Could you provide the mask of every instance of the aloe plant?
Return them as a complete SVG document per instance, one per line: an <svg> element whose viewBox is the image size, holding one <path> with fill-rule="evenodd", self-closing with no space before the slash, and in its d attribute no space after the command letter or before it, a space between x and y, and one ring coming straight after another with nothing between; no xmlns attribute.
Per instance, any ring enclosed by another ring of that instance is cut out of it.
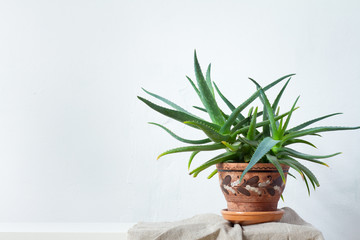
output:
<svg viewBox="0 0 360 240"><path fill-rule="evenodd" d="M314 188L320 185L315 175L300 161L307 161L328 166L322 159L335 156L341 153L317 156L299 152L289 147L293 144L304 144L315 147L312 143L301 138L305 136L316 136L322 132L359 129L360 127L319 127L307 128L312 124L341 113L334 113L313 119L289 129L290 118L297 109L298 96L291 108L286 112L280 113L279 102L293 74L285 75L262 88L254 79L248 78L256 85L256 91L242 103L236 107L226 98L212 80L210 73L211 67L210 63L204 77L195 50L194 57L194 62L196 85L190 77L186 77L202 102L203 107L193 106L198 110L205 112L209 115L209 120L204 119L188 111L167 99L143 89L146 93L162 102L171 108L164 107L138 96L140 100L154 110L168 117L178 121L198 131L202 131L206 137L195 140L181 137L159 123L149 123L161 128L178 140L189 145L168 150L160 154L158 158L170 154L184 152L191 152L188 162L188 167L191 175L195 177L204 170L218 163L229 162L248 163L247 167L242 174L240 181L249 170L257 163L272 163L277 169L285 183L285 176L280 164L288 165L300 174L304 181L310 194L309 181ZM224 151L190 171L191 164L196 155L203 151L214 151L220 149ZM265 92L286 79L287 80L272 104L270 102ZM226 114L219 106L215 97L215 92L221 98L230 110L230 114ZM263 108L260 112L258 106L249 107L258 97L261 101ZM217 173L216 169L207 177L210 178ZM250 107L248 113L244 115L243 110Z"/></svg>

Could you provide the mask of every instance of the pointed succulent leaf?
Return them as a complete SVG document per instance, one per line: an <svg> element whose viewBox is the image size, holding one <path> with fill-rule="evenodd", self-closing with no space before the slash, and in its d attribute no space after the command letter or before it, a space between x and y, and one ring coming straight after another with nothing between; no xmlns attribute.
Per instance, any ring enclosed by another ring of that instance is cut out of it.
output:
<svg viewBox="0 0 360 240"><path fill-rule="evenodd" d="M281 121L280 122L278 126L278 132L280 132L283 127L283 119L285 118L283 118L279 120ZM278 123L278 121L275 122Z"/></svg>
<svg viewBox="0 0 360 240"><path fill-rule="evenodd" d="M292 144L301 143L311 146L315 148L318 148L315 145L308 141L301 139L291 139L289 140L288 140L282 144L282 146L286 146Z"/></svg>
<svg viewBox="0 0 360 240"><path fill-rule="evenodd" d="M264 136L269 137L271 135L270 132L270 128L268 124L264 125L263 126L263 134ZM264 111L265 113L263 115L263 121L269 120L268 119L268 115L265 109L266 109L266 108L264 103ZM270 124L270 121L269 122Z"/></svg>
<svg viewBox="0 0 360 240"><path fill-rule="evenodd" d="M282 137L286 130L292 115L293 111L294 111L298 100L300 96L298 96L293 105L288 116L287 117L283 127L282 128L280 134L279 132L280 137Z"/></svg>
<svg viewBox="0 0 360 240"><path fill-rule="evenodd" d="M263 98L264 108L265 106L264 112L266 112L269 119L272 132L274 139L278 139L278 133L274 115L274 111L271 106L269 101L265 93L259 84L254 80L250 78L251 81L256 85L260 92L261 98L262 100Z"/></svg>
<svg viewBox="0 0 360 240"><path fill-rule="evenodd" d="M213 128L217 130L220 130L220 126L217 125L206 121L189 114L175 110L170 109L162 107L147 100L143 98L138 96L138 98L151 108L156 111L166 116L181 122L190 121L195 121L200 122L204 124L208 125ZM195 126L194 126L194 127L198 128Z"/></svg>
<svg viewBox="0 0 360 240"><path fill-rule="evenodd" d="M294 159L290 158L285 159L287 160L285 161L290 162L294 165L300 170L307 175L310 180L315 183L318 188L320 185L317 179L313 173L305 166L298 161Z"/></svg>
<svg viewBox="0 0 360 240"><path fill-rule="evenodd" d="M264 111L263 118L263 122L268 120L269 118L268 116L266 104L264 99L259 89L260 89L260 86L257 85L257 89L260 93L260 94L259 98L263 105L263 110L264 108L263 113ZM263 136L268 137L270 137L271 133L270 135L270 128L268 124L264 125L263 126L263 130L262 132ZM251 78L249 79L253 81Z"/></svg>
<svg viewBox="0 0 360 240"><path fill-rule="evenodd" d="M213 96L214 96L214 90L213 88L210 74L211 70L211 64L209 64L207 69L206 76L206 82L208 86L208 87L210 90Z"/></svg>
<svg viewBox="0 0 360 240"><path fill-rule="evenodd" d="M227 133L230 131L230 127L234 124L233 123L238 116L240 116L241 111L244 109L258 97L260 93L260 91L258 90L244 102L235 109L233 111L229 117L226 121L222 128L220 132L223 133ZM294 74L290 74L285 76L284 76L264 87L263 91L265 91L269 89L277 84L283 80L291 76L296 75Z"/></svg>
<svg viewBox="0 0 360 240"><path fill-rule="evenodd" d="M283 148L279 148L279 152L285 152L289 154L290 155L300 158L304 158L319 159L329 158L338 155L342 153L340 152L328 155L311 155L302 153L292 149L285 147L281 147Z"/></svg>
<svg viewBox="0 0 360 240"><path fill-rule="evenodd" d="M204 108L196 106L192 106L196 109L207 113L207 110ZM221 110L220 110L224 118L224 119L228 119L229 116L226 114Z"/></svg>
<svg viewBox="0 0 360 240"><path fill-rule="evenodd" d="M250 123L249 128L247 135L247 139L252 140L256 139L255 138L256 128L256 121L258 108L256 107Z"/></svg>
<svg viewBox="0 0 360 240"><path fill-rule="evenodd" d="M325 127L316 127L308 129L298 131L294 132L290 132L289 134L285 135L283 139L281 140L284 142L290 139L313 134L316 134L320 132L338 131L341 130L352 130L359 129L360 127L360 126L354 127L344 127L332 126L329 126Z"/></svg>
<svg viewBox="0 0 360 240"><path fill-rule="evenodd" d="M151 122L148 123L159 127L163 129L173 137L178 140L185 143L194 144L202 144L211 142L211 140L209 138L197 140L193 140L185 139L181 137L180 137L164 126L163 125Z"/></svg>
<svg viewBox="0 0 360 240"><path fill-rule="evenodd" d="M282 164L286 165L292 168L299 173L302 178L303 180L304 178L305 177L303 172L295 165L294 165L292 160L297 161L294 159L292 159L289 157L286 158L278 159L278 161L281 165Z"/></svg>
<svg viewBox="0 0 360 240"><path fill-rule="evenodd" d="M295 75L296 74L289 74L287 75L286 75L276 80L263 88L264 91L266 91L280 82L283 81L283 80Z"/></svg>
<svg viewBox="0 0 360 240"><path fill-rule="evenodd" d="M278 161L281 163L287 165L295 170L300 174L306 185L309 196L310 196L310 190L309 185L307 181L306 175L295 165L287 159L282 159ZM310 182L312 183L314 187L315 186L312 181Z"/></svg>
<svg viewBox="0 0 360 240"><path fill-rule="evenodd" d="M254 141L246 139L247 138L238 137L238 139L236 139L242 143L246 144L253 147L257 147L259 145L258 141Z"/></svg>
<svg viewBox="0 0 360 240"><path fill-rule="evenodd" d="M229 117L226 121L224 125L222 127L220 131L222 133L229 133L230 131L231 126L232 126L236 119L237 118L240 116L242 110L246 108L248 104L247 103L249 100L250 99L252 103L253 100L249 98L246 102L242 104L238 107L231 113ZM245 119L243 118L245 117L241 117L241 120Z"/></svg>
<svg viewBox="0 0 360 240"><path fill-rule="evenodd" d="M231 134L235 132L242 127L249 125L252 117L251 116L244 119L243 120L238 122L231 130L230 132ZM264 111L261 111L257 113L258 118L260 116L262 116L263 112Z"/></svg>
<svg viewBox="0 0 360 240"><path fill-rule="evenodd" d="M266 154L266 157L269 161L271 163L275 166L279 173L284 183L286 183L286 180L284 172L277 158L274 156L270 154Z"/></svg>
<svg viewBox="0 0 360 240"><path fill-rule="evenodd" d="M294 178L295 179L297 179L296 176L289 172L288 171L288 175Z"/></svg>
<svg viewBox="0 0 360 240"><path fill-rule="evenodd" d="M192 125L197 127L203 131L209 138L215 142L227 141L230 139L230 135L223 135L216 131L217 130L208 125L200 122L194 121L185 121L187 122L183 122L188 125Z"/></svg>
<svg viewBox="0 0 360 240"><path fill-rule="evenodd" d="M215 88L217 92L220 97L225 103L232 112L235 108L235 107L221 92L217 86L215 82L213 82Z"/></svg>
<svg viewBox="0 0 360 240"><path fill-rule="evenodd" d="M207 178L210 179L215 175L218 171L216 168Z"/></svg>
<svg viewBox="0 0 360 240"><path fill-rule="evenodd" d="M204 108L198 106L194 106L192 107L203 112L207 113L207 110Z"/></svg>
<svg viewBox="0 0 360 240"><path fill-rule="evenodd" d="M304 178L303 178L307 188L308 194L310 197L310 190L306 175L304 175ZM314 186L313 182L311 180L311 182L313 185Z"/></svg>
<svg viewBox="0 0 360 240"><path fill-rule="evenodd" d="M322 137L322 135L314 133L312 134L308 134L311 136L313 136Z"/></svg>
<svg viewBox="0 0 360 240"><path fill-rule="evenodd" d="M221 141L229 150L235 152L233 151L237 151L240 147L240 144L239 143L235 144L231 144L225 141Z"/></svg>
<svg viewBox="0 0 360 240"><path fill-rule="evenodd" d="M253 112L254 107L251 107L248 112L248 115L246 116L251 117Z"/></svg>
<svg viewBox="0 0 360 240"><path fill-rule="evenodd" d="M194 83L191 79L191 77L190 79L187 75L186 77L190 83L200 99L202 98L202 97L199 90L198 89Z"/></svg>
<svg viewBox="0 0 360 240"><path fill-rule="evenodd" d="M278 105L279 102L282 96L282 95L288 84L291 79L291 77L290 77L285 84L277 96L272 106L272 109L277 109Z"/></svg>
<svg viewBox="0 0 360 240"><path fill-rule="evenodd" d="M280 111L280 105L277 109L276 114L277 115L279 115ZM276 109L274 107L271 108Z"/></svg>
<svg viewBox="0 0 360 240"><path fill-rule="evenodd" d="M224 161L236 158L236 153L230 152L225 152L209 160L200 166L190 172L190 175L194 174L194 178L195 177L202 171L209 167L218 163L224 162Z"/></svg>
<svg viewBox="0 0 360 240"><path fill-rule="evenodd" d="M213 83L217 92L221 98L226 104L231 111L233 112L235 109L234 105L223 95L215 83L214 81ZM245 117L239 112L238 116L237 117L238 120L240 121L244 119ZM227 117L226 120L228 119Z"/></svg>
<svg viewBox="0 0 360 240"><path fill-rule="evenodd" d="M288 155L298 158L306 160L320 164L324 165L328 167L329 167L327 164L321 161L315 159L323 159L328 158L341 154L341 152L336 153L328 155L311 155L302 153L292 149L285 147L283 147L278 149L278 154L279 156Z"/></svg>
<svg viewBox="0 0 360 240"><path fill-rule="evenodd" d="M249 126L245 126L245 127L239 129L235 129L237 130L233 132L233 129L231 132L231 136L235 136L242 133L247 132L249 128ZM261 127L270 123L270 121L268 120L262 122L256 123L256 128ZM290 112L291 111L287 112L274 118L276 120L278 120L287 116ZM237 126L239 126L241 122L235 126L234 129L239 127ZM258 117L260 114L259 112ZM296 107L295 111L297 109Z"/></svg>
<svg viewBox="0 0 360 240"><path fill-rule="evenodd" d="M192 152L192 153L189 159L188 164L188 170L190 170L190 167L192 162L194 158L200 151L196 151Z"/></svg>
<svg viewBox="0 0 360 240"><path fill-rule="evenodd" d="M232 134L236 132L237 130L241 129L245 126L248 126L251 120L251 117L248 117L242 120L233 127L230 132Z"/></svg>
<svg viewBox="0 0 360 240"><path fill-rule="evenodd" d="M212 121L216 124L223 125L225 121L216 102L214 97L205 80L202 72L197 58L196 51L194 53L194 60L195 74L197 81L198 87L201 95L201 99L205 108L206 108L209 115Z"/></svg>
<svg viewBox="0 0 360 240"><path fill-rule="evenodd" d="M142 89L143 91L152 96L158 99L167 104L175 109L179 111L184 112L190 115L193 115L181 107L167 99L160 96L156 94L150 92L143 88Z"/></svg>
<svg viewBox="0 0 360 240"><path fill-rule="evenodd" d="M157 159L158 159L163 156L170 154L184 152L203 151L210 151L217 150L225 148L225 146L221 143L214 143L216 144L204 145L198 145L182 147L171 149L160 154Z"/></svg>
<svg viewBox="0 0 360 240"><path fill-rule="evenodd" d="M275 140L269 137L267 137L262 140L262 141L258 146L250 161L248 165L243 172L240 179L240 182L242 182L242 179L247 172L261 159L264 155L270 151L272 147L273 147L279 142L280 142L279 140Z"/></svg>
<svg viewBox="0 0 360 240"><path fill-rule="evenodd" d="M343 113L335 113L327 115L308 121L297 126L288 130L287 132L293 132L298 131L314 123L327 118L337 115L341 114Z"/></svg>

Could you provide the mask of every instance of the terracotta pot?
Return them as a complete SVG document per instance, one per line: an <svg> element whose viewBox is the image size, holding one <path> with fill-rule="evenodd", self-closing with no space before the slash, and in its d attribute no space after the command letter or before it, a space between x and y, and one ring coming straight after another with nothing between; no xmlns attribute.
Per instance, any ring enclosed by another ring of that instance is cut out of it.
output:
<svg viewBox="0 0 360 240"><path fill-rule="evenodd" d="M249 163L221 163L216 165L220 181L220 186L227 201L228 211L243 212L274 211L276 211L279 199L285 187L285 185L275 166L270 163L258 163L249 171L245 175L241 182L239 181L242 173ZM285 165L281 165L286 178L289 167Z"/></svg>

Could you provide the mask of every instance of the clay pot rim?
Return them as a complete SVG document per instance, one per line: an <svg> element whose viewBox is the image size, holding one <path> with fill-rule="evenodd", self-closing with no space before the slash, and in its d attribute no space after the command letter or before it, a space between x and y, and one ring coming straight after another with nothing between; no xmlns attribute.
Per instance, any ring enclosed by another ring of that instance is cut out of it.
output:
<svg viewBox="0 0 360 240"><path fill-rule="evenodd" d="M217 169L226 170L243 170L247 167L249 163L220 163L216 164L216 166ZM260 170L277 170L277 168L271 163L257 163L251 168L253 171ZM284 164L280 164L283 170L288 170L289 168L290 167Z"/></svg>

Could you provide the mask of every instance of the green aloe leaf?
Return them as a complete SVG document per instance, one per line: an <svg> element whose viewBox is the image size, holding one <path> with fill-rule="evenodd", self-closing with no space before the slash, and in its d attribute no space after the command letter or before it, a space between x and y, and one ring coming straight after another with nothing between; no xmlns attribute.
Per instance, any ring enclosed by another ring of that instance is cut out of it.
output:
<svg viewBox="0 0 360 240"><path fill-rule="evenodd" d="M290 77L285 84L277 96L272 106L272 109L277 109L278 105L279 102L282 96L282 95L288 84L291 79L291 77Z"/></svg>
<svg viewBox="0 0 360 240"><path fill-rule="evenodd" d="M270 154L266 154L266 157L269 161L271 163L275 166L279 173L285 185L286 181L286 180L284 172L277 158L274 156Z"/></svg>
<svg viewBox="0 0 360 240"><path fill-rule="evenodd" d="M216 168L207 178L210 179L215 175L218 171Z"/></svg>
<svg viewBox="0 0 360 240"><path fill-rule="evenodd" d="M151 122L148 123L157 126L161 128L171 135L171 136L180 141L185 143L194 144L202 144L211 142L211 140L209 138L197 140L193 140L185 139L181 137L180 137L164 126L160 124Z"/></svg>
<svg viewBox="0 0 360 240"><path fill-rule="evenodd" d="M200 122L194 121L185 121L187 122L183 122L188 125L192 125L197 127L201 129L209 138L215 142L227 141L230 139L230 135L223 135L217 132L216 129L215 129L208 125Z"/></svg>
<svg viewBox="0 0 360 240"><path fill-rule="evenodd" d="M282 142L286 142L287 140L303 136L314 134L316 134L320 132L326 132L344 130L352 130L359 129L360 127L360 126L354 127L341 127L333 126L330 126L326 127L316 127L308 129L298 131L294 132L290 132L289 134L285 135L283 139L282 138Z"/></svg>
<svg viewBox="0 0 360 240"><path fill-rule="evenodd" d="M294 159L290 158L288 158L284 161L290 162L294 165L305 174L307 175L311 182L316 184L317 188L318 187L320 186L319 182L313 173L305 166L298 161ZM315 190L315 185L314 188Z"/></svg>
<svg viewBox="0 0 360 240"><path fill-rule="evenodd" d="M240 147L240 144L239 143L235 144L231 144L225 141L221 141L221 143L223 143L229 150L235 152L233 151L237 151Z"/></svg>
<svg viewBox="0 0 360 240"><path fill-rule="evenodd" d="M231 135L231 136L235 136L242 133L247 132L249 128L249 126L244 127L239 129L234 132L233 133L233 129ZM256 128L261 127L270 123L270 122L271 121L267 120L262 122L256 123ZM278 120L286 116L290 113L290 112L291 111L287 112L274 118L276 120ZM240 124L238 124L233 128L238 128L236 127ZM297 109L296 107L295 111ZM259 113L258 115L260 115Z"/></svg>
<svg viewBox="0 0 360 240"><path fill-rule="evenodd" d="M252 116L254 107L251 107L248 112L248 117L251 117Z"/></svg>
<svg viewBox="0 0 360 240"><path fill-rule="evenodd" d="M249 128L247 135L247 139L252 140L256 139L255 138L256 128L256 121L258 108L256 107L250 123Z"/></svg>
<svg viewBox="0 0 360 240"><path fill-rule="evenodd" d="M292 159L289 157L285 158L287 159L278 159L278 161L281 165L282 164L286 165L292 168L300 174L303 180L305 178L304 173L295 165L294 165L292 160L297 161L293 159Z"/></svg>
<svg viewBox="0 0 360 240"><path fill-rule="evenodd" d="M274 115L274 111L271 106L269 101L265 93L259 84L254 80L250 78L249 78L257 87L259 89L261 98L264 104L264 108L265 106L264 112L266 112L269 119L273 137L277 140L279 137Z"/></svg>
<svg viewBox="0 0 360 240"><path fill-rule="evenodd" d="M282 146L286 146L292 144L301 143L311 146L315 148L318 148L315 145L308 141L301 139L291 139L289 140L288 140L282 144Z"/></svg>
<svg viewBox="0 0 360 240"><path fill-rule="evenodd" d="M203 151L210 151L217 150L225 148L225 146L221 143L214 143L216 144L204 145L198 145L182 147L171 149L164 152L159 155L157 159L158 159L163 156L170 154L184 152Z"/></svg>
<svg viewBox="0 0 360 240"><path fill-rule="evenodd" d="M207 110L204 108L196 106L194 106L192 107L203 112L206 112L207 114ZM224 119L228 119L229 116L226 114L221 110L220 110L224 118Z"/></svg>
<svg viewBox="0 0 360 240"><path fill-rule="evenodd" d="M187 75L186 77L190 83L200 99L202 99L202 97L199 90L198 89L194 83L191 79L191 77L190 79Z"/></svg>
<svg viewBox="0 0 360 240"><path fill-rule="evenodd" d="M246 139L247 138L238 137L238 139L236 139L242 143L246 144L253 147L257 147L259 145L258 141L254 141Z"/></svg>
<svg viewBox="0 0 360 240"><path fill-rule="evenodd" d="M283 127L282 128L280 134L279 132L280 137L282 137L286 130L290 120L293 112L295 109L297 102L298 101L300 96L298 96L293 105L290 111L289 115L288 115Z"/></svg>
<svg viewBox="0 0 360 240"><path fill-rule="evenodd" d="M248 126L251 120L251 117L248 117L242 120L233 127L230 132L232 134L236 132L237 130L242 129L245 127L243 126Z"/></svg>
<svg viewBox="0 0 360 240"><path fill-rule="evenodd" d="M294 178L295 179L297 179L295 175L294 175L289 172L288 171L288 175Z"/></svg>
<svg viewBox="0 0 360 240"><path fill-rule="evenodd" d="M313 155L305 154L289 148L283 147L278 149L278 153L280 156L284 153L291 156L302 159L310 161L321 164L327 166L329 166L325 163L317 160L315 159L323 159L328 158L341 154L341 152L336 153L328 155Z"/></svg>
<svg viewBox="0 0 360 240"><path fill-rule="evenodd" d="M213 96L214 96L214 90L213 88L210 74L211 70L211 64L209 64L207 69L206 76L206 82L208 86L208 87L210 90Z"/></svg>
<svg viewBox="0 0 360 240"><path fill-rule="evenodd" d="M207 113L207 110L204 108L198 106L194 106L192 107L203 112Z"/></svg>
<svg viewBox="0 0 360 240"><path fill-rule="evenodd" d="M150 92L143 88L142 89L143 91L152 96L158 99L167 104L175 109L179 111L184 112L190 115L193 115L181 107L167 99L160 96L156 94Z"/></svg>
<svg viewBox="0 0 360 240"><path fill-rule="evenodd" d="M235 109L230 115L228 119L227 119L225 123L222 127L220 131L222 133L229 133L231 127L235 121L240 115L242 110L246 108L250 103L256 99L257 95L257 93L254 94L242 104ZM255 94L255 98L254 96Z"/></svg>
<svg viewBox="0 0 360 240"><path fill-rule="evenodd" d="M297 126L288 130L287 132L293 132L298 131L314 123L327 118L337 115L341 114L343 113L335 113L327 115L308 121Z"/></svg>
<svg viewBox="0 0 360 240"><path fill-rule="evenodd" d="M250 124L250 123L252 116L250 116L246 118L239 122L232 128L230 132L231 134L235 132L239 129ZM263 111L261 111L257 113L257 115L258 117L263 115Z"/></svg>
<svg viewBox="0 0 360 240"><path fill-rule="evenodd" d="M192 153L189 159L188 164L188 170L190 170L190 167L192 162L194 158L200 151L196 151L192 152Z"/></svg>
<svg viewBox="0 0 360 240"><path fill-rule="evenodd" d="M309 197L310 195L310 190L309 185L305 174L304 177L305 178L303 178L305 182L307 189ZM314 184L311 180L311 182L313 185L314 187Z"/></svg>
<svg viewBox="0 0 360 240"><path fill-rule="evenodd" d="M206 121L189 114L175 110L170 109L162 107L147 100L143 98L138 96L138 98L151 108L156 111L162 114L175 120L179 121L183 123L186 121L195 121L203 123L217 130L220 130L220 126L217 125Z"/></svg>
<svg viewBox="0 0 360 240"><path fill-rule="evenodd" d="M261 159L264 155L270 151L272 147L274 147L277 143L281 142L279 140L275 140L269 137L267 137L262 140L262 141L258 146L250 161L248 165L243 172L240 179L240 182L242 182L242 179L249 170Z"/></svg>
<svg viewBox="0 0 360 240"><path fill-rule="evenodd" d="M277 120L276 122L278 125L278 132L280 132L283 126L283 122L284 118L283 118L279 120L281 121L280 122L279 125Z"/></svg>
<svg viewBox="0 0 360 240"><path fill-rule="evenodd" d="M215 164L223 162L227 160L230 160L236 158L236 153L230 152L225 152L227 153L223 153L209 160L200 166L193 170L189 173L190 175L194 174L194 178L195 177L202 171L206 169L211 166L215 165Z"/></svg>
<svg viewBox="0 0 360 240"><path fill-rule="evenodd" d="M278 161L282 164L283 164L287 165L295 170L300 174L306 185L309 196L310 196L310 190L309 185L307 181L306 175L295 165L287 159L282 159ZM315 186L313 182L313 181L310 180L313 186Z"/></svg>
<svg viewBox="0 0 360 240"><path fill-rule="evenodd" d="M214 85L217 92L220 97L225 103L231 111L234 111L235 107L221 92L217 86L215 82L213 82Z"/></svg>
<svg viewBox="0 0 360 240"><path fill-rule="evenodd" d="M244 102L235 109L233 111L229 117L226 121L222 128L220 132L223 133L228 133L236 118L238 118L239 115L243 109L244 109L251 103L260 95L260 91L258 90ZM266 91L280 82L285 79L294 75L296 74L290 74L285 76L284 76L266 86L263 90L264 92Z"/></svg>
<svg viewBox="0 0 360 240"><path fill-rule="evenodd" d="M259 97L263 105L264 112L263 117L263 122L268 120L269 119L267 111L267 107L265 101L263 97L260 92L260 96ZM262 132L263 136L268 137L272 136L271 135L270 132L270 128L268 124L264 125L263 126L263 130ZM257 87L258 91L260 89L258 85ZM269 122L270 124L270 121Z"/></svg>
<svg viewBox="0 0 360 240"><path fill-rule="evenodd" d="M195 74L197 81L198 87L201 95L201 99L213 123L220 125L223 125L225 121L222 115L213 95L207 84L206 80L205 80L203 75L197 58L196 51L194 53L194 60Z"/></svg>
<svg viewBox="0 0 360 240"><path fill-rule="evenodd" d="M270 131L269 125L267 124L265 125L263 125L263 134L266 138L267 137L271 136ZM265 113L263 115L263 121L269 120L268 119L268 115L266 111L265 110L266 108L264 103L264 111ZM269 122L270 124L270 121Z"/></svg>

